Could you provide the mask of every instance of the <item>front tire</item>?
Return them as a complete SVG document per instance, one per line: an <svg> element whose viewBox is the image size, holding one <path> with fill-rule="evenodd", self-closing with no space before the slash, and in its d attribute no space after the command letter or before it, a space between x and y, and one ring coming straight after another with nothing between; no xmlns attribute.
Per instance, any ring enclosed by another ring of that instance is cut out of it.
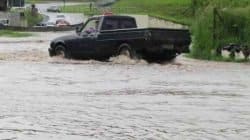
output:
<svg viewBox="0 0 250 140"><path fill-rule="evenodd" d="M57 45L55 51L56 56L59 56L63 58L70 58L70 53L66 51L65 47L62 45Z"/></svg>

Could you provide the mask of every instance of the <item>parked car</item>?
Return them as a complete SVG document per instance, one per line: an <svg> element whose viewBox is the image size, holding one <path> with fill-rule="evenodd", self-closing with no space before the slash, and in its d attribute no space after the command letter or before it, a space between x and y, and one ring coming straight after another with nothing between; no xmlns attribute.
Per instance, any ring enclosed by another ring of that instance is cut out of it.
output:
<svg viewBox="0 0 250 140"><path fill-rule="evenodd" d="M61 12L59 7L57 6L52 6L48 8L47 7L47 12L55 12L60 13Z"/></svg>
<svg viewBox="0 0 250 140"><path fill-rule="evenodd" d="M52 22L47 22L46 25L46 27L55 27L56 25L56 23Z"/></svg>
<svg viewBox="0 0 250 140"><path fill-rule="evenodd" d="M59 27L65 27L70 25L71 24L67 21L63 19L60 19L56 21L56 26Z"/></svg>
<svg viewBox="0 0 250 140"><path fill-rule="evenodd" d="M137 28L137 26L135 18L128 16L103 15L90 18L87 21L82 27L77 29L77 33L75 35L71 35L57 38L51 42L49 50L50 57L51 56L61 55L66 58L94 59L103 60L108 59L109 57L123 54L128 56L134 58L139 56L147 60L170 60L175 58L178 54L185 53L189 52L189 47L191 40L189 30L183 29L174 29L152 28L145 28L141 29Z"/></svg>
<svg viewBox="0 0 250 140"><path fill-rule="evenodd" d="M9 20L7 19L0 19L0 26L4 27L2 26L8 26L9 24Z"/></svg>
<svg viewBox="0 0 250 140"><path fill-rule="evenodd" d="M61 14L60 14L55 17L58 19L65 19L65 15Z"/></svg>

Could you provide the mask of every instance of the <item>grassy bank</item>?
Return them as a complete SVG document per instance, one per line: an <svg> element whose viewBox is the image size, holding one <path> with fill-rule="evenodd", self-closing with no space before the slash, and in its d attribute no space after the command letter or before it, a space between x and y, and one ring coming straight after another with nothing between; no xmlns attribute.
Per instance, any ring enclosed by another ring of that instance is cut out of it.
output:
<svg viewBox="0 0 250 140"><path fill-rule="evenodd" d="M246 0L240 0L242 1L234 0L219 0L221 1L214 0L208 1L204 0L202 3L200 0L199 9L197 7L196 15L194 21L191 25L192 32L195 37L194 41L194 45L191 54L193 57L202 59L215 60L221 57L220 52L223 46L233 43L239 44L246 45L250 47L250 17L249 19L250 11L250 1Z"/></svg>
<svg viewBox="0 0 250 140"><path fill-rule="evenodd" d="M19 32L7 30L0 30L0 37L28 37L33 35L30 33L23 32Z"/></svg>
<svg viewBox="0 0 250 140"><path fill-rule="evenodd" d="M227 59L223 58L220 54L221 48L226 45L232 43L240 44L250 46L250 0L177 0L156 0L158 1L150 0L144 0L143 3L139 0L121 0L113 6L115 7L136 7L136 11L131 11L134 13L146 13L152 16L158 17L180 23L189 25L192 33L194 37L193 40L193 47L190 56L195 58L211 60L224 61L230 61L233 59Z"/></svg>
<svg viewBox="0 0 250 140"><path fill-rule="evenodd" d="M128 13L132 13L147 14L156 17L158 17L176 22L184 24L191 24L192 20L192 16L190 14L189 7L191 4L191 0L144 0L143 2L140 0L119 0L114 6L114 8L119 9L123 12ZM118 13L120 12L118 11L117 11Z"/></svg>
<svg viewBox="0 0 250 140"><path fill-rule="evenodd" d="M189 5L190 7L191 0L177 0L179 1L173 0L159 0L155 1L151 0L143 0L143 2L140 0L119 0L116 4L111 7L114 14L126 13L141 14L148 14L152 16L170 20L176 22L186 24L190 24L192 20L193 19L189 16L186 15L190 14L189 9ZM61 7L61 8L63 12L74 13L83 13L88 15L89 14L101 14L102 12L97 9L93 9L92 12L89 8L89 5L81 4L83 5L74 5L63 7Z"/></svg>
<svg viewBox="0 0 250 140"><path fill-rule="evenodd" d="M67 13L84 13L86 15L90 15L99 14L97 11L97 9L90 10L89 5L85 4L82 4L78 5L73 5L67 6L67 4L64 8L64 6L60 7L61 11Z"/></svg>
<svg viewBox="0 0 250 140"><path fill-rule="evenodd" d="M63 0L27 0L24 2L29 3L37 3L50 2L56 1L61 2L63 2ZM92 0L66 0L66 2L87 2Z"/></svg>

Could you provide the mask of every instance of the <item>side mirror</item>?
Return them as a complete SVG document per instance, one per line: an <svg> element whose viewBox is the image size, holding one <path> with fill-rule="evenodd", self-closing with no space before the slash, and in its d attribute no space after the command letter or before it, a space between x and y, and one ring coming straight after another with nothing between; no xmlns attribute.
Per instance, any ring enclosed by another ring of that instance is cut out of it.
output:
<svg viewBox="0 0 250 140"><path fill-rule="evenodd" d="M81 27L77 26L75 31L76 31L77 34L80 34L81 32Z"/></svg>

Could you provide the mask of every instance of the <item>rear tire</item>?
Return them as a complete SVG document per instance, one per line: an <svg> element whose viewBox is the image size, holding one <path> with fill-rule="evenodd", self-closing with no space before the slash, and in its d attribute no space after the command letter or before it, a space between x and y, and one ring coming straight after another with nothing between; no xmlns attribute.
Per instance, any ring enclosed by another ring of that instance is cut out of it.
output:
<svg viewBox="0 0 250 140"><path fill-rule="evenodd" d="M168 61L173 61L178 55L177 56L176 52L170 52L172 51L165 53L165 60Z"/></svg>
<svg viewBox="0 0 250 140"><path fill-rule="evenodd" d="M135 57L135 53L129 44L123 43L125 44L121 44L119 47L119 50L118 55L121 55L126 56L132 59L136 58Z"/></svg>

